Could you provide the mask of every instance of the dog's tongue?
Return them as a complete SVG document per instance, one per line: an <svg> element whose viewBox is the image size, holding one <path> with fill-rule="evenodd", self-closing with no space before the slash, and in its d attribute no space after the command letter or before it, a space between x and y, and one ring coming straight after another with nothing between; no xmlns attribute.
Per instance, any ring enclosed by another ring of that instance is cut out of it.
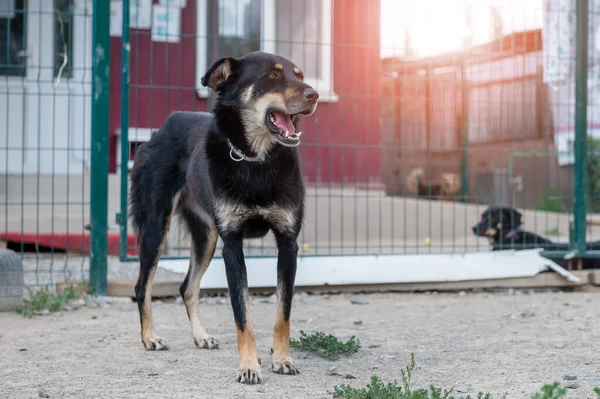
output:
<svg viewBox="0 0 600 399"><path fill-rule="evenodd" d="M295 133L295 128L293 124L290 116L279 112L273 112L274 122L275 125L283 130L288 132L289 135L294 135Z"/></svg>

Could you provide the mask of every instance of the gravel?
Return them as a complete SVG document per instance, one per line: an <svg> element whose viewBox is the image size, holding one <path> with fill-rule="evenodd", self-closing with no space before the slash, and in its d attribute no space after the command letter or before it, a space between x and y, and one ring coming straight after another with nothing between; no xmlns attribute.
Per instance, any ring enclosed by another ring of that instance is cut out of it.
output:
<svg viewBox="0 0 600 399"><path fill-rule="evenodd" d="M496 397L528 398L545 384L559 380L562 386L570 385L566 398L592 397L593 387L599 385L600 320L597 316L598 293L509 293L481 294L370 294L367 306L353 306L346 295L310 295L312 302L295 301L292 316L292 336L298 338L300 329L308 333L319 331L334 335L344 341L355 334L362 346L360 353L331 362L311 353L292 350L292 357L301 374L294 376L276 375L270 371L269 350L272 346L276 305L256 297L249 309L256 337L264 384L260 386L244 386L234 382L238 359L235 327L230 306L204 303L199 307L208 332L220 341L220 350L199 350L194 346L185 309L172 301L154 304L153 311L158 335L169 343L171 350L158 352L145 351L141 345L138 310L122 311L130 303L107 301L109 308L83 306L60 317L25 318L15 313L0 313L2 366L0 370L0 398L36 398L41 388L55 398L123 398L138 399L152 397L184 398L195 397L226 398L330 398L333 387L344 383L363 388L375 374L385 382L401 379L401 371L409 363L412 352L417 360L411 385L416 388L435 386L448 388L466 385L469 393L490 392ZM535 312L535 317L520 317L526 312ZM561 380L566 375L579 377L575 380ZM583 332L576 328L581 325L588 326ZM355 320L363 320L363 325L354 325Z"/></svg>

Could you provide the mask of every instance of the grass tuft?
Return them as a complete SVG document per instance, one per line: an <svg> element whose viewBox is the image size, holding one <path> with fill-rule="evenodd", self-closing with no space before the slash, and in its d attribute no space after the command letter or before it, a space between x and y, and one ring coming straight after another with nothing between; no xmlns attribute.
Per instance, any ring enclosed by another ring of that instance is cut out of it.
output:
<svg viewBox="0 0 600 399"><path fill-rule="evenodd" d="M301 336L298 340L291 338L290 341L290 347L301 349L307 351L313 352L320 356L329 360L335 360L339 359L341 355L350 355L358 352L360 348L360 343L353 335L345 344L333 335L326 335L322 332L318 332L308 335L303 332L305 331L300 331Z"/></svg>
<svg viewBox="0 0 600 399"><path fill-rule="evenodd" d="M348 385L335 386L333 392L329 392L334 398L343 399L476 399L494 399L490 393L478 393L475 398L469 395L458 398L451 396L452 390L443 389L430 385L428 389L420 388L422 389L413 390L410 385L413 371L415 366L414 354L411 354L411 359L409 365L401 371L402 380L401 384L396 381L385 384L378 376L372 376L369 384L364 388L355 388ZM542 387L540 391L531 396L532 399L559 399L565 397L567 392L565 388L561 388L557 381L552 384L547 384ZM600 399L600 387L595 387L594 391L599 399ZM500 398L506 399L507 393Z"/></svg>
<svg viewBox="0 0 600 399"><path fill-rule="evenodd" d="M68 285L58 292L56 293L50 292L47 286L34 292L31 288L27 288L29 293L29 299L24 300L23 305L17 307L16 311L22 315L29 318L35 316L37 312L47 310L51 312L56 312L61 310L71 302L84 296L86 291L83 287L79 286Z"/></svg>

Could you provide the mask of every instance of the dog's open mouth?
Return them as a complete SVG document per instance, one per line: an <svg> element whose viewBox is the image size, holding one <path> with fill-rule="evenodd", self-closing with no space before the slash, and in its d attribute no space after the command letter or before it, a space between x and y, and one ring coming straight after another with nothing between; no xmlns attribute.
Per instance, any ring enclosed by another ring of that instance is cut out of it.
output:
<svg viewBox="0 0 600 399"><path fill-rule="evenodd" d="M277 111L272 111L267 113L266 122L267 126L271 132L280 143L286 146L293 147L299 145L302 132L296 130L296 124L299 117L297 113L292 115Z"/></svg>

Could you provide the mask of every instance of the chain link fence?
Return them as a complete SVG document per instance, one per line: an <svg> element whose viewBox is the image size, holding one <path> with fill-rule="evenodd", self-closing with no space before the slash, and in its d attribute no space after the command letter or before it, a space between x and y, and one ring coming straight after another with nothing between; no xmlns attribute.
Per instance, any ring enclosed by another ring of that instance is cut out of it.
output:
<svg viewBox="0 0 600 399"><path fill-rule="evenodd" d="M579 256L595 256L596 215L600 196L596 113L597 15L600 2L542 0L526 3L513 1L311 0L173 0L167 1L11 0L0 3L0 125L0 213L0 243L19 254L25 267L25 286L36 287L72 279L90 280L100 293L106 289L107 264L130 269L137 256L136 240L127 221L128 177L138 147L150 139L173 110L209 111L215 98L199 82L209 65L222 56L237 57L258 49L289 57L304 70L307 82L320 92L318 112L302 121L303 142L299 150L307 189L306 216L299 243L301 256L330 255L456 253L489 251L491 229L500 230L499 221L488 221L488 229L479 235L474 229L489 206L516 208L522 217L504 233L529 232L564 247L551 253L558 258L573 250ZM175 219L162 259L186 259L189 255L189 241ZM275 256L273 238L246 242L247 256ZM427 31L417 23L425 14L432 21Z"/></svg>

